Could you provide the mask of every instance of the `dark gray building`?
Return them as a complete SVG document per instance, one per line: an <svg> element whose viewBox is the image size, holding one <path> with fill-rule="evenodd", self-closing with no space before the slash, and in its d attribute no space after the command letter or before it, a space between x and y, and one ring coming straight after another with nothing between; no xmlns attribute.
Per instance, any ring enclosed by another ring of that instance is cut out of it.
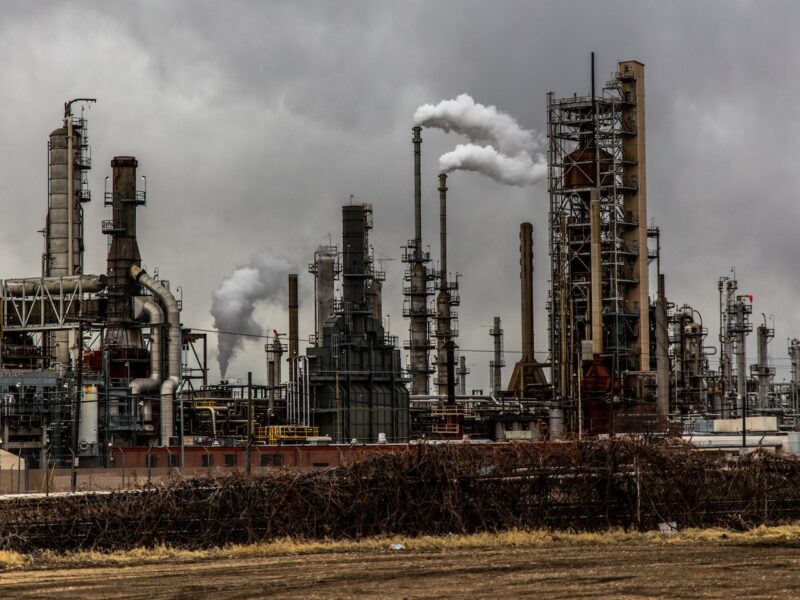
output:
<svg viewBox="0 0 800 600"><path fill-rule="evenodd" d="M388 442L407 441L409 428L408 419L409 396L402 373L400 352L395 338L385 334L381 321L373 311L379 298L382 273L375 270L369 251L368 234L372 226L372 206L368 204L343 206L343 229L341 259L342 296L333 303L332 313L319 326L321 333L318 346L307 349L313 423L320 428L320 433L340 442L356 439L361 442L378 442L384 433Z"/></svg>

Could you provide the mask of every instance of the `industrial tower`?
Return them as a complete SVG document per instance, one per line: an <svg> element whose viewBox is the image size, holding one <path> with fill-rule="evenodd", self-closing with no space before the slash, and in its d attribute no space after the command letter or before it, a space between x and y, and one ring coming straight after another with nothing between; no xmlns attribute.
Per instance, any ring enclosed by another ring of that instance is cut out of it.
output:
<svg viewBox="0 0 800 600"><path fill-rule="evenodd" d="M548 109L551 281L550 326L554 398L576 408L581 395L585 427L598 433L608 429L613 419L609 405L617 401L643 399L652 393L648 280L648 243L646 183L644 65L636 61L620 62L615 76L596 95L593 69L591 95L560 98L548 93Z"/></svg>

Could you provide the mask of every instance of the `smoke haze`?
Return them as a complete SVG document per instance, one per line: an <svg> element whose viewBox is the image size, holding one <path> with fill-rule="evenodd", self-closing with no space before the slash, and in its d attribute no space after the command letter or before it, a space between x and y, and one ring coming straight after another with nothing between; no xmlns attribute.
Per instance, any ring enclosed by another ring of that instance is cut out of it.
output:
<svg viewBox="0 0 800 600"><path fill-rule="evenodd" d="M261 254L252 258L248 265L238 267L230 276L225 279L213 293L211 313L214 319L214 327L221 332L242 333L254 335L263 335L263 328L252 318L258 302L282 302L286 296L287 281L290 265L286 260L266 254ZM218 359L221 375L224 379L231 360L242 345L244 340L243 336L220 333L218 337Z"/></svg>
<svg viewBox="0 0 800 600"><path fill-rule="evenodd" d="M416 125L437 128L447 132L454 132L468 137L473 143L457 145L454 150L441 156L439 161L440 171L446 173L455 170L465 170L479 172L502 184L518 186L531 185L543 179L547 173L546 159L541 149L542 144L536 131L523 129L513 117L500 111L493 105L488 106L478 103L468 94L461 94L454 99L441 101L438 105L424 104L415 111L414 120Z"/></svg>

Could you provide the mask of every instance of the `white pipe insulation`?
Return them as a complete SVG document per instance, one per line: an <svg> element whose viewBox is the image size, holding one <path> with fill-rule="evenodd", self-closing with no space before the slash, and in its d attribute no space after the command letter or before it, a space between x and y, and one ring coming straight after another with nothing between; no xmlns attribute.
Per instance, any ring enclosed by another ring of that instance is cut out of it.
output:
<svg viewBox="0 0 800 600"><path fill-rule="evenodd" d="M159 300L166 314L166 321L168 325L167 348L167 372L160 389L161 406L160 425L160 442L162 446L168 446L174 430L174 421L173 410L174 398L180 379L181 353L182 341L181 337L180 310L177 302L169 290L138 266L132 265L129 272L132 278L149 291Z"/></svg>

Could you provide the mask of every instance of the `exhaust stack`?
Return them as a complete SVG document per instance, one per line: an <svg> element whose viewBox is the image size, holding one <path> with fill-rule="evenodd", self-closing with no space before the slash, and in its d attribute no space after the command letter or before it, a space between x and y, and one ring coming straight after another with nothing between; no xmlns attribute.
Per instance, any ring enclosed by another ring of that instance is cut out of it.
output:
<svg viewBox="0 0 800 600"><path fill-rule="evenodd" d="M298 336L298 274L289 274L288 278L289 298L289 340L288 357L290 361L298 356L299 337Z"/></svg>
<svg viewBox="0 0 800 600"><path fill-rule="evenodd" d="M525 222L520 225L521 304L522 350L522 359L526 362L534 361L534 313L533 290L533 227L531 223Z"/></svg>

